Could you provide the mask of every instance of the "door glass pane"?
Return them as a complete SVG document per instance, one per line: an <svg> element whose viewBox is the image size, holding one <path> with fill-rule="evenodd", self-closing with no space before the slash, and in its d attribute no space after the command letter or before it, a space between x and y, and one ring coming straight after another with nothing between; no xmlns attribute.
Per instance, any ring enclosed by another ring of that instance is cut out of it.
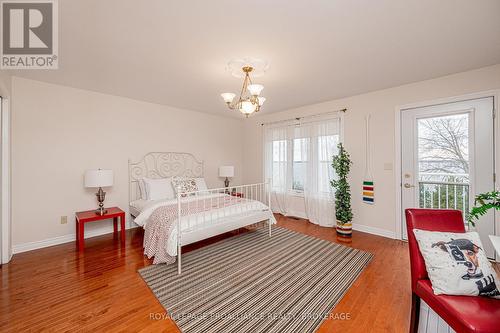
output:
<svg viewBox="0 0 500 333"><path fill-rule="evenodd" d="M419 207L424 208L439 208L444 209L448 208L462 210L465 215L469 208L470 163L469 158L469 113L464 113L430 118L418 119L417 123L418 129L418 163Z"/></svg>

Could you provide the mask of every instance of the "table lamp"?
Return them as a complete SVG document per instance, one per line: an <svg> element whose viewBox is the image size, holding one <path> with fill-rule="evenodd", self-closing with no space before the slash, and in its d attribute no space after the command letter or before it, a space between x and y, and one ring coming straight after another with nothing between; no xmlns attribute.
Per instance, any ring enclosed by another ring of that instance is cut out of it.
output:
<svg viewBox="0 0 500 333"><path fill-rule="evenodd" d="M219 176L221 177L225 177L224 185L227 189L229 186L229 178L234 177L234 166L220 166L219 169Z"/></svg>
<svg viewBox="0 0 500 333"><path fill-rule="evenodd" d="M96 194L97 200L99 204L98 208L95 212L99 215L103 215L107 213L107 211L104 207L103 203L105 199L106 192L103 191L102 187L109 187L113 185L113 171L104 169L97 169L93 170L88 170L85 172L84 183L85 187L90 188L99 188Z"/></svg>

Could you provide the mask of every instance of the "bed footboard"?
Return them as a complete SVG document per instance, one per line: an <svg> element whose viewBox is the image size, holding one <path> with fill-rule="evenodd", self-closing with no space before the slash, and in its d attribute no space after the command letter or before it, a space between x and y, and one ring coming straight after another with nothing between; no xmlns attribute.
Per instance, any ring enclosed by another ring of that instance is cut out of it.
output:
<svg viewBox="0 0 500 333"><path fill-rule="evenodd" d="M271 201L271 180L261 183L235 186L230 188L221 188L188 192L182 192L180 188L177 189L177 252L178 274L182 274L182 246L223 233L260 222L267 220L269 236L272 237ZM190 228L186 231L182 231L182 224L188 222L193 214L196 222L200 222L194 228Z"/></svg>

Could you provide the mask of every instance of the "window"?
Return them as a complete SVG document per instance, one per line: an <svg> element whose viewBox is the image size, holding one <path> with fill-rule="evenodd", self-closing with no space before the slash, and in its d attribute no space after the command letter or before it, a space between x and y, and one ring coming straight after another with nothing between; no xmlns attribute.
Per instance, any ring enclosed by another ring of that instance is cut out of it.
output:
<svg viewBox="0 0 500 333"><path fill-rule="evenodd" d="M304 191L304 183L306 175L307 159L308 150L309 142L309 138L300 138L293 140L293 155L292 176L292 189L296 191Z"/></svg>
<svg viewBox="0 0 500 333"><path fill-rule="evenodd" d="M418 137L418 173L419 207L424 208L443 208L458 209L464 212L464 217L469 210L470 184L470 166L469 147L470 139L469 135L470 117L467 113L417 119Z"/></svg>
<svg viewBox="0 0 500 333"><path fill-rule="evenodd" d="M301 193L332 194L330 180L334 179L334 172L331 166L333 155L337 153L337 145L340 141L340 118L329 118L323 120L299 124L295 123L285 124L281 126L273 126L265 129L264 134L265 140L265 178L271 178L273 190L277 193Z"/></svg>
<svg viewBox="0 0 500 333"><path fill-rule="evenodd" d="M272 188L280 188L284 187L286 183L286 179L285 174L286 176L287 160L287 140L276 140L272 142L272 159L273 163L272 168Z"/></svg>
<svg viewBox="0 0 500 333"><path fill-rule="evenodd" d="M319 166L318 175L318 188L319 192L330 192L330 180L334 178L334 171L331 165L333 156L338 154L338 150L337 146L340 141L339 135L329 135L325 136L318 136L318 168Z"/></svg>
<svg viewBox="0 0 500 333"><path fill-rule="evenodd" d="M338 135L317 136L316 141L317 147L316 147L318 159L317 167L318 183L318 190L321 192L330 192L330 180L335 175L331 166L332 160L332 156L338 153L337 145L340 139ZM302 192L304 189L304 185L307 175L307 167L309 150L313 147L310 146L311 138L298 138L291 140L293 161L291 168L292 180L290 189L297 192ZM273 187L278 188L286 186L287 162L287 140L275 140L273 143L272 153L273 157L272 178Z"/></svg>

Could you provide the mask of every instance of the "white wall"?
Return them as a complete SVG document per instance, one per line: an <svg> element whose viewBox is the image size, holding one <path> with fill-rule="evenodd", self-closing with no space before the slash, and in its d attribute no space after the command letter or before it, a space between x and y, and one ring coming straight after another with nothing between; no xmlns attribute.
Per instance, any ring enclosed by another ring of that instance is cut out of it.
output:
<svg viewBox="0 0 500 333"><path fill-rule="evenodd" d="M385 170L384 164L392 164L394 170L395 153L395 108L402 105L442 98L456 96L500 88L500 64L497 65L426 81L401 86L342 99L306 106L277 113L250 118L245 124L244 147L245 182L251 182L260 181L263 177L262 156L262 129L259 123L285 119L333 111L347 107L348 111L345 116L344 131L344 141L354 163L351 175L351 180L353 199L354 224L358 229L394 237L395 231L396 208L395 179L393 170ZM375 205L366 205L361 202L360 190L364 169L364 116L371 113L371 133L372 139L373 173L375 184ZM299 199L295 211L303 209Z"/></svg>
<svg viewBox="0 0 500 333"><path fill-rule="evenodd" d="M222 179L218 178L218 166L223 165L234 165L236 174L233 184L241 183L242 177L242 138L243 124L241 120L222 117L129 99L14 77L12 83L12 216L13 226L12 235L14 250L18 252L32 248L52 244L48 241L66 241L74 237L74 212L96 208L95 190L83 188L83 173L87 168L113 168L115 175L114 186L107 191L106 206L116 205L128 210L128 159L139 160L145 153L153 151L167 151L190 152L205 163L205 176L209 186L223 186ZM89 234L111 230L111 225L107 221L86 225ZM68 224L60 224L60 216L68 216Z"/></svg>

